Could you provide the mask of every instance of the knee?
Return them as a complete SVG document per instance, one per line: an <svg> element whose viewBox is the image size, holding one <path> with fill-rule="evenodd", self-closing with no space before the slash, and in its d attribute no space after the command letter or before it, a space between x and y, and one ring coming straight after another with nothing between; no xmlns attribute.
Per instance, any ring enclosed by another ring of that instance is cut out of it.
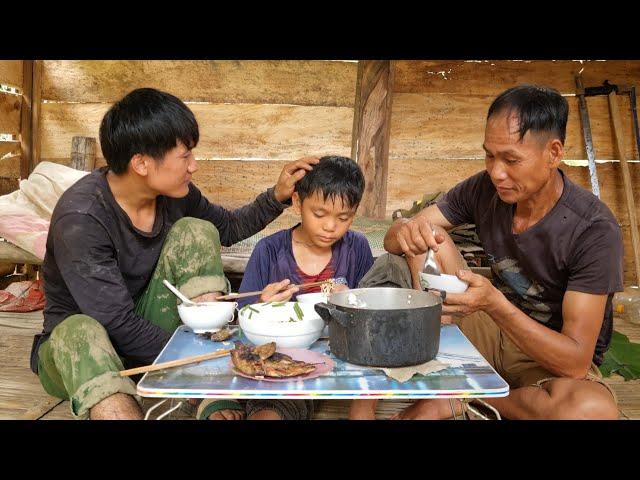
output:
<svg viewBox="0 0 640 480"><path fill-rule="evenodd" d="M575 392L570 394L565 405L559 409L560 417L565 419L580 420L615 420L619 418L619 412L616 404L610 393L605 391L603 386L603 393L595 395L590 392Z"/></svg>
<svg viewBox="0 0 640 480"><path fill-rule="evenodd" d="M107 332L101 324L90 316L82 314L76 314L68 317L53 330L50 339L51 344L54 349L58 349L63 346L71 343L76 344L83 341L90 341L98 337L108 337Z"/></svg>
<svg viewBox="0 0 640 480"><path fill-rule="evenodd" d="M183 217L174 223L169 232L166 241L176 241L182 246L185 240L186 239L198 239L219 242L219 233L214 224L208 221L191 217Z"/></svg>
<svg viewBox="0 0 640 480"><path fill-rule="evenodd" d="M197 230L202 230L207 231L214 232L218 235L218 231L214 224L208 221L192 217L183 217L175 222L171 228L169 232L181 232Z"/></svg>

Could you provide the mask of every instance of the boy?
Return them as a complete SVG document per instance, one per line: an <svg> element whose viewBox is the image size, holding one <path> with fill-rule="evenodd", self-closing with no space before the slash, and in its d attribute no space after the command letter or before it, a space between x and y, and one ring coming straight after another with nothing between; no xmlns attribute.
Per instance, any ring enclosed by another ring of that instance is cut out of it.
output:
<svg viewBox="0 0 640 480"><path fill-rule="evenodd" d="M349 231L364 190L364 177L358 165L349 158L337 156L324 156L296 185L292 198L293 207L302 220L292 228L280 231L258 242L247 265L239 292L263 291L259 298L247 298L237 301L241 306L252 303L270 301L287 301L302 293L320 291L320 287L300 291L294 287L283 290L289 281L293 284L308 283L338 277L345 277L347 285L337 285L334 290L354 288L373 264L373 257L367 239L360 233ZM272 400L259 399L246 402L246 417L254 419L310 419L312 414L312 401ZM209 402L203 401L197 418L217 418L210 415ZM230 416L224 418L235 419L240 415Z"/></svg>
<svg viewBox="0 0 640 480"><path fill-rule="evenodd" d="M301 222L290 229L280 231L258 242L247 265L239 292L263 290L270 284L288 279L294 284L310 283L332 278L345 277L347 285L336 285L333 291L350 288L356 288L359 281L373 264L373 257L367 240L361 233L349 231L364 190L364 178L359 166L349 158L336 156L326 156L297 184L292 199L294 209L301 217ZM250 298L239 300L240 305L270 300L264 292L258 300ZM319 286L290 294L294 300L298 293L308 293L320 291Z"/></svg>

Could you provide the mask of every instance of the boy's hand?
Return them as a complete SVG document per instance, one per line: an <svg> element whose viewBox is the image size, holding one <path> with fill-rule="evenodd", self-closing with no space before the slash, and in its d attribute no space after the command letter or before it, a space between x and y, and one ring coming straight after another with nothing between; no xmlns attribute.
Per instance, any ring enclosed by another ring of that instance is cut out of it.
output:
<svg viewBox="0 0 640 480"><path fill-rule="evenodd" d="M260 302L280 302L287 301L291 298L293 294L297 293L300 289L296 286L290 286L290 279L286 279L280 282L269 284L264 288L260 297Z"/></svg>
<svg viewBox="0 0 640 480"><path fill-rule="evenodd" d="M331 293L335 293L343 291L349 290L349 286L348 285L340 284L336 284L332 287L331 292Z"/></svg>
<svg viewBox="0 0 640 480"><path fill-rule="evenodd" d="M313 166L319 162L320 157L314 156L305 157L293 162L288 163L285 165L275 186L274 193L276 199L281 203L291 198L294 191L295 185L307 172L312 170Z"/></svg>

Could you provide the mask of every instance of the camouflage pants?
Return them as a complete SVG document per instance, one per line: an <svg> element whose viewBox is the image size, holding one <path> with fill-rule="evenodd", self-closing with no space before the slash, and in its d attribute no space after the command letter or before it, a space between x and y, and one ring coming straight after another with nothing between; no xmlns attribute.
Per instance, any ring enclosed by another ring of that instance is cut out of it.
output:
<svg viewBox="0 0 640 480"><path fill-rule="evenodd" d="M50 336L40 347L38 353L38 375L45 390L51 395L69 401L74 418L88 419L90 409L102 400L116 393L125 393L133 396L140 402L134 382L130 378L120 377L118 372L125 368L126 360L119 357L114 348L104 327L94 319L86 315L76 314L67 318L54 328ZM230 292L230 285L223 272L218 231L210 222L192 218L183 218L174 224L168 234L162 249L157 266L143 295L137 300L135 308L136 313L154 324L171 333L181 324L176 305L176 297L168 291L162 283L162 279L167 279L189 298L213 291Z"/></svg>

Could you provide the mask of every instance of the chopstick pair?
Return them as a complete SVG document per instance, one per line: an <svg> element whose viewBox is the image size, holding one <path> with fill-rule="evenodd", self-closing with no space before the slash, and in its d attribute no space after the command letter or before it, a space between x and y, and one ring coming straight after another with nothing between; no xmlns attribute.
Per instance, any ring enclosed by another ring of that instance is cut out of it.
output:
<svg viewBox="0 0 640 480"><path fill-rule="evenodd" d="M160 370L192 363L196 363L211 359L222 357L230 354L231 350L229 348L224 350L220 350L204 354L191 356L176 360L125 370L119 372L120 377L125 377L137 374Z"/></svg>
<svg viewBox="0 0 640 480"><path fill-rule="evenodd" d="M253 291L251 292L237 293L233 293L221 296L216 298L216 301L225 300L232 300L249 297L260 295L263 291ZM290 285L289 288L293 287L297 287L301 289L304 289L313 287L328 283L331 281L326 279L325 281L311 282L311 283L295 285Z"/></svg>

